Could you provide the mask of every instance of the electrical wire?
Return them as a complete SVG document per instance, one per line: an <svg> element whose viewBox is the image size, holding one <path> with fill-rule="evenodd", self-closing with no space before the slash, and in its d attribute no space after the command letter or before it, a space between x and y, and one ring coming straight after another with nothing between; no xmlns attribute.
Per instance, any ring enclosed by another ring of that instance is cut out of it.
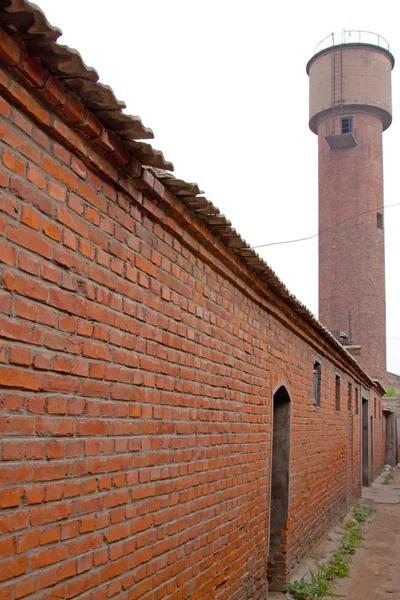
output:
<svg viewBox="0 0 400 600"><path fill-rule="evenodd" d="M300 242L305 241L316 238L328 231L346 222L368 213L393 207L400 205L400 202L395 204L387 205L368 210L348 218L336 223L312 236L283 241L264 244L251 247L251 249L255 249L278 245L288 244Z"/></svg>

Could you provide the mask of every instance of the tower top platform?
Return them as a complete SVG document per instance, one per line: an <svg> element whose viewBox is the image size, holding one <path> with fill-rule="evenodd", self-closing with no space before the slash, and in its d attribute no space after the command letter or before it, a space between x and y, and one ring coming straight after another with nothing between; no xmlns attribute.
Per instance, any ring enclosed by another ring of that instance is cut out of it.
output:
<svg viewBox="0 0 400 600"><path fill-rule="evenodd" d="M313 56L308 62L306 69L310 79L309 127L316 134L319 124L327 118L351 115L356 112L365 112L376 115L382 122L382 129L385 130L390 126L392 119L391 86L391 74L394 64L394 58L389 49L389 44L382 36L369 32L343 30L340 44L335 44L334 33L326 37L319 43Z"/></svg>
<svg viewBox="0 0 400 600"><path fill-rule="evenodd" d="M343 29L340 38L333 33L330 34L321 40L316 47L313 55L307 63L306 70L308 75L312 63L319 57L325 53L332 51L334 49L338 49L344 45L349 46L369 46L376 50L378 49L388 56L392 64L392 68L394 67L395 61L394 57L390 50L389 42L381 35L373 32L361 30L347 30Z"/></svg>

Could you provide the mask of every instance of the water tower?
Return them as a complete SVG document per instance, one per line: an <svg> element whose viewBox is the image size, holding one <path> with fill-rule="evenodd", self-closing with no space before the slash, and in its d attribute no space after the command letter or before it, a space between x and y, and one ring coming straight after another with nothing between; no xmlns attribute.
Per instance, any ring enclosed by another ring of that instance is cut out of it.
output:
<svg viewBox="0 0 400 600"><path fill-rule="evenodd" d="M371 377L379 379L384 385L386 378L386 335L383 190L382 133L391 125L391 72L394 65L394 59L384 38L368 32L344 32L340 44L335 45L333 35L323 41L307 64L310 86L309 127L318 137L319 187L319 320L344 343Z"/></svg>

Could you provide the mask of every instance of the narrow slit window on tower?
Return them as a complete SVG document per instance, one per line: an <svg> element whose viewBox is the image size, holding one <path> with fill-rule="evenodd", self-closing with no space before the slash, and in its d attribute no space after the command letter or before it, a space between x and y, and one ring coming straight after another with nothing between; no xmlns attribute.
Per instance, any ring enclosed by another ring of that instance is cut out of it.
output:
<svg viewBox="0 0 400 600"><path fill-rule="evenodd" d="M350 382L348 385L348 411L351 412L352 412L352 385Z"/></svg>
<svg viewBox="0 0 400 600"><path fill-rule="evenodd" d="M321 365L320 361L316 360L315 360L314 364L313 375L313 404L319 406L320 404L320 400L321 378Z"/></svg>
<svg viewBox="0 0 400 600"><path fill-rule="evenodd" d="M383 230L383 217L382 213L377 212L377 228Z"/></svg>
<svg viewBox="0 0 400 600"><path fill-rule="evenodd" d="M340 411L340 376L336 374L335 387L336 406L335 410L338 412Z"/></svg>
<svg viewBox="0 0 400 600"><path fill-rule="evenodd" d="M352 133L353 129L353 118L351 117L343 117L341 120L341 133L344 134L348 133Z"/></svg>
<svg viewBox="0 0 400 600"><path fill-rule="evenodd" d="M358 389L356 386L355 391L355 414L358 415L359 413L359 408L358 404L359 400L358 395Z"/></svg>

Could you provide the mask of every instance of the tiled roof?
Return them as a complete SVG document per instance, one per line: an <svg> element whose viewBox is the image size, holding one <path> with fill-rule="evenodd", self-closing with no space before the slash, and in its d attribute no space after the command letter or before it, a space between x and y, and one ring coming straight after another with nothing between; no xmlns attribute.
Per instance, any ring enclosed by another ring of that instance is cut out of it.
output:
<svg viewBox="0 0 400 600"><path fill-rule="evenodd" d="M76 50L57 43L57 39L62 35L62 31L50 24L44 14L38 6L25 0L0 0L0 24L5 28L7 32L21 41L32 57L39 59L44 67L54 76L60 79L66 87L77 95L85 106L91 110L103 125L114 132L121 140L126 148L144 165L159 167L168 170L173 170L173 164L165 160L161 152L153 149L151 145L137 140L154 139L153 131L143 125L140 117L123 113L126 104L116 98L113 91L110 87L99 82L99 76L96 70L86 65L81 56Z"/></svg>
<svg viewBox="0 0 400 600"><path fill-rule="evenodd" d="M56 42L62 33L60 29L49 24L45 16L38 6L26 0L0 0L0 25L13 37L22 43L32 57L39 59L42 65L55 77L61 80L64 85L77 96L85 107L94 113L98 120L116 135L121 144L143 165L150 171L162 185L180 199L190 212L205 224L209 231L275 294L347 361L352 365L363 379L367 379L370 385L374 383L361 368L357 362L315 317L287 288L268 265L250 246L232 226L230 222L203 194L198 185L175 178L168 170L173 170L173 165L165 160L162 152L153 149L151 145L140 140L154 138L152 130L144 126L139 117L125 114L122 110L127 106L122 101L117 100L111 88L99 82L99 77L95 69L87 66L77 51Z"/></svg>

